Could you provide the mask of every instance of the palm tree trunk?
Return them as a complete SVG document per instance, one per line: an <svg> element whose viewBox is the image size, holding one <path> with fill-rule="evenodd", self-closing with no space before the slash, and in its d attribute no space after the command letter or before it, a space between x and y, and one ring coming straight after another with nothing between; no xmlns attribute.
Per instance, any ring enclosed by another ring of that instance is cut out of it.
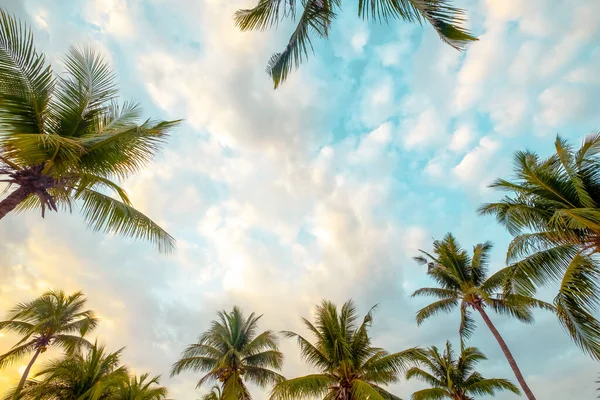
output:
<svg viewBox="0 0 600 400"><path fill-rule="evenodd" d="M487 314L484 310L480 305L473 306L481 315L484 321L496 339L505 355L507 359L509 364L513 371L522 389L526 396L530 400L536 400L536 399L526 382L515 360L506 343L492 322Z"/></svg>
<svg viewBox="0 0 600 400"><path fill-rule="evenodd" d="M4 199L0 203L0 219L2 219L5 215L14 210L16 206L25 200L31 193L28 187L20 186Z"/></svg>
<svg viewBox="0 0 600 400"><path fill-rule="evenodd" d="M20 393L22 390L32 367L40 353L42 349L42 347L38 347L31 360L25 370L16 390L13 398L14 400L18 400L20 396Z"/></svg>

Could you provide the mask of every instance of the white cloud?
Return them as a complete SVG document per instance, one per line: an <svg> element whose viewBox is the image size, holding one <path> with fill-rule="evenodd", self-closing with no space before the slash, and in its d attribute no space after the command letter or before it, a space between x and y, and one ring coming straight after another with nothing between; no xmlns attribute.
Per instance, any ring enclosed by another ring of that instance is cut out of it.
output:
<svg viewBox="0 0 600 400"><path fill-rule="evenodd" d="M452 136L449 148L453 151L458 152L464 151L469 145L475 137L475 134L471 125L462 125L456 129Z"/></svg>
<svg viewBox="0 0 600 400"><path fill-rule="evenodd" d="M494 154L499 150L500 146L499 142L489 137L484 137L479 141L479 145L466 154L457 166L453 169L455 175L462 183L478 187L489 182L482 182L483 179L490 177L490 172L489 167Z"/></svg>

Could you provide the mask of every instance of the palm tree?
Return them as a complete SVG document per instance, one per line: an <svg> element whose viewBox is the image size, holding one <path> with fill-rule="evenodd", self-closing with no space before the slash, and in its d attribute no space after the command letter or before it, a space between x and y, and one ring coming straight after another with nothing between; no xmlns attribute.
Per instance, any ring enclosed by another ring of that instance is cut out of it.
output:
<svg viewBox="0 0 600 400"><path fill-rule="evenodd" d="M209 393L203 396L201 400L222 400L224 399L222 395L221 389L219 385L214 385Z"/></svg>
<svg viewBox="0 0 600 400"><path fill-rule="evenodd" d="M400 19L410 22L428 22L436 30L442 41L458 50L463 50L468 42L477 40L464 26L465 20L463 10L453 7L449 0L380 0L372 1L358 0L358 16L364 20L387 23L392 19ZM342 0L302 0L303 11L285 49L281 52L273 55L268 64L267 71L272 78L276 89L285 80L293 68L297 68L308 56L309 49L313 50L311 39L311 32L322 38L327 38L332 23L342 6ZM251 9L238 10L234 16L235 23L242 31L263 30L275 27L287 17L295 21L297 0L259 0L257 6Z"/></svg>
<svg viewBox="0 0 600 400"><path fill-rule="evenodd" d="M488 277L489 263L489 254L493 245L488 241L475 246L472 257L459 245L453 235L447 234L442 241L435 241L433 255L421 250L424 256L414 257L417 262L428 265L428 273L441 287L419 289L412 296L430 296L440 299L416 312L416 320L419 325L428 318L440 312L450 312L459 306L461 313L461 321L459 330L461 342L473 334L475 326L470 309L478 312L498 342L527 398L531 400L535 399L506 343L490 319L486 311L487 306L499 313L514 317L523 322L533 323L532 308L536 307L548 310L556 311L552 305L525 295L506 293L501 290L512 268L507 267Z"/></svg>
<svg viewBox="0 0 600 400"><path fill-rule="evenodd" d="M506 227L514 237L507 252L507 262L513 266L513 286L521 293L533 295L537 286L543 286L557 281L560 285L554 302L559 319L578 346L594 358L600 361L600 323L596 317L600 304L600 271L598 267L600 248L600 133L586 136L580 148L576 150L563 139L558 136L555 142L556 153L543 160L536 153L529 151L516 152L514 158L515 181L500 179L491 184L492 188L509 193L501 201L483 205L478 211L484 215L495 215L498 222Z"/></svg>
<svg viewBox="0 0 600 400"><path fill-rule="evenodd" d="M29 353L34 353L21 378L16 390L17 396L22 388L34 363L40 354L46 351L48 347L62 347L69 355L83 346L91 346L84 336L96 327L98 321L91 310L84 310L86 300L82 292L77 292L71 295L67 295L61 291L48 291L33 301L17 304L10 312L7 320L0 322L0 331L13 332L21 336L21 340L13 346L11 350L0 356L0 369L13 364Z"/></svg>
<svg viewBox="0 0 600 400"><path fill-rule="evenodd" d="M79 353L69 355L65 358L51 361L45 368L35 376L41 378L36 381L29 381L20 398L24 400L54 400L58 399L71 400L104 400L121 399L118 396L120 389L128 381L127 368L120 365L121 349L113 353L107 353L104 346L98 346L96 342L85 354ZM149 399L159 399L156 397L149 397Z"/></svg>
<svg viewBox="0 0 600 400"><path fill-rule="evenodd" d="M495 378L487 379L475 370L476 366L479 361L488 359L478 349L473 347L463 348L458 358L452 349L451 344L447 341L445 351L441 355L437 347L433 346L427 349L419 351L418 362L424 365L426 369L415 366L408 370L406 374L406 380L415 378L425 382L432 387L412 393L412 400L440 400L444 399L459 400L473 400L473 395L485 395L494 396L497 391L507 390L519 395L519 389L508 380Z"/></svg>
<svg viewBox="0 0 600 400"><path fill-rule="evenodd" d="M174 239L153 221L133 208L125 190L114 182L114 178L125 179L147 165L168 138L168 133L179 121L159 122L147 120L139 125L141 110L137 103L128 102L118 105L115 76L107 62L90 49L82 50L72 47L64 59L65 73L59 76L54 74L43 54L36 52L31 31L15 18L0 9L0 120L0 175L1 181L17 188L0 202L0 219L13 210L40 208L43 218L46 208L55 211L61 209L70 211L77 201L88 225L95 230L150 240L162 251L170 251L174 245ZM106 194L107 190L115 194L119 200Z"/></svg>
<svg viewBox="0 0 600 400"><path fill-rule="evenodd" d="M223 399L235 399L248 400L252 398L244 382L248 381L262 387L275 383L284 378L275 371L282 369L283 355L278 349L276 334L269 330L257 335L258 321L263 316L256 316L253 312L247 319L236 305L232 312L220 311L218 315L218 320L212 322L211 327L199 337L198 343L189 345L182 354L181 359L174 364L172 368L171 376L177 375L186 370L205 372L198 383L197 388L206 383L218 381L221 383L222 395Z"/></svg>
<svg viewBox="0 0 600 400"><path fill-rule="evenodd" d="M156 376L151 379L147 373L142 375L138 378L137 376L129 377L125 380L119 388L115 397L119 400L161 400L166 399L167 393L167 388L160 386L160 377Z"/></svg>
<svg viewBox="0 0 600 400"><path fill-rule="evenodd" d="M319 398L335 400L398 400L399 398L385 390L382 386L398 381L400 372L406 367L408 362L414 360L415 348L391 354L381 348L373 347L368 332L372 319L372 308L367 314L361 323L357 325L358 315L352 300L344 304L339 312L335 304L325 300L317 307L315 325L303 317L303 322L316 339L314 343L294 332L285 332L285 337L297 339L303 358L312 366L317 369L317 373L284 381L275 386L271 394L271 400L293 400Z"/></svg>

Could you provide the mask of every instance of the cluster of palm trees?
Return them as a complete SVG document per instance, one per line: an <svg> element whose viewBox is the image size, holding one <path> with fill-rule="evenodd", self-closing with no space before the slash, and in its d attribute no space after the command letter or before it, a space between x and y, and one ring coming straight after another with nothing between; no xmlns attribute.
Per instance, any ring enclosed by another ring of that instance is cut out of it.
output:
<svg viewBox="0 0 600 400"><path fill-rule="evenodd" d="M421 379L432 387L414 393L413 399L447 398L465 400L474 394L493 394L501 390L520 391L508 380L483 378L475 369L477 363L486 357L474 347L462 347L458 358L448 342L443 356L435 346L427 349L413 348L393 353L372 345L369 331L373 318L373 308L360 320L353 302L348 300L340 309L332 302L324 301L316 308L315 322L302 318L313 340L294 332L283 332L283 337L296 339L305 361L318 372L305 376L287 379L279 373L283 365L283 355L278 348L278 336L272 331L257 332L260 317L253 314L246 318L237 306L230 312L221 311L206 332L184 350L180 358L172 367L172 376L188 370L202 373L197 386L217 383L202 400L252 400L248 383L271 388L271 400L311 399L316 398L354 400L371 399L398 400L384 386L398 381L404 372L407 379ZM92 311L84 309L86 300L81 292L68 295L59 291L49 291L33 301L16 305L10 312L7 320L0 322L0 330L22 336L9 352L0 356L0 369L13 365L29 354L33 354L16 388L5 393L5 400L165 400L168 389L159 385L159 378L145 374L134 377L120 362L121 349L111 354L96 342L92 344L85 337L99 322ZM32 379L28 379L32 366L49 347L61 348L64 352L61 358L49 360Z"/></svg>
<svg viewBox="0 0 600 400"><path fill-rule="evenodd" d="M25 356L33 354L24 371L17 387L5 393L5 400L161 400L166 398L167 389L159 385L159 377L150 377L149 373L138 376L132 375L120 361L122 349L112 353L106 351L105 346L90 342L85 338L99 323L92 310L85 310L86 299L81 292L68 295L61 291L48 291L32 301L18 304L9 312L8 319L0 322L0 331L16 334L21 337L11 350L0 356L0 368L5 368L21 361ZM50 348L61 348L64 352L63 357L47 361L43 368L33 378L28 380L32 367L42 353L46 352Z"/></svg>
<svg viewBox="0 0 600 400"><path fill-rule="evenodd" d="M600 359L600 323L597 318L600 304L600 134L590 134L577 149L558 136L554 154L544 159L529 150L515 153L514 178L497 180L490 186L505 193L503 200L481 206L480 215L493 215L514 237L507 251L506 266L489 276L490 242L477 244L470 255L450 233L433 244L433 250L416 258L438 286L417 290L415 296L431 296L437 299L417 313L417 324L439 313L460 309L459 337L461 350L457 357L448 343L442 355L436 347L392 353L371 346L368 331L372 317L370 311L359 325L353 303L346 303L340 310L326 301L318 307L316 323L303 320L316 342L289 331L284 335L297 339L304 357L320 373L287 380L277 373L282 363L275 334L269 331L255 336L258 317L243 318L240 309L222 313L197 343L190 346L173 368L173 374L190 369L206 373L198 383L220 382L210 397L250 399L245 380L264 386L272 384L272 399L297 399L315 396L327 399L396 399L383 386L395 382L404 371L408 378L421 378L433 387L414 395L415 399L451 398L462 399L503 389L517 391L508 381L482 378L473 368L483 355L465 344L475 329L472 313L479 314L501 347L526 397L535 399L509 349L489 317L489 309L531 323L533 309L540 308L554 313L578 346L595 359ZM64 60L64 74L55 74L43 54L36 52L30 28L0 9L0 173L1 181L14 189L0 201L0 220L11 212L35 208L45 212L79 208L91 229L149 240L165 253L174 249L174 237L133 207L125 190L115 182L141 170L153 159L179 121L143 120L137 103L119 103L113 73L106 61L91 49L71 48ZM120 352L110 353L83 338L98 322L91 312L82 310L85 300L80 293L70 296L53 291L32 302L18 305L0 327L24 337L11 351L0 358L0 369L28 354L34 354L12 397L101 399L100 393L137 396L145 392L157 399L166 396L154 377L131 377L119 362ZM429 22L446 42L459 49L474 39L462 26L462 11L441 0L380 0L358 2L358 13L361 18L387 21L391 18ZM272 58L268 68L276 87L307 57L311 32L325 38L342 0L306 0L297 26L285 50ZM238 11L234 21L243 30L270 28L286 17L295 17L296 0L260 0L256 8ZM51 363L32 380L27 380L32 364L49 346L64 348L65 357ZM538 288L554 284L558 290L552 304L534 298Z"/></svg>

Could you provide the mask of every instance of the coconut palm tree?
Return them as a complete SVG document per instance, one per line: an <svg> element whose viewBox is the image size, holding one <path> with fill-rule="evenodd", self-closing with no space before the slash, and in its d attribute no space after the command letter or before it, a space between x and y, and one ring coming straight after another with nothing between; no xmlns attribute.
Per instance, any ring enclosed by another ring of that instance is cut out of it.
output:
<svg viewBox="0 0 600 400"><path fill-rule="evenodd" d="M34 353L23 374L16 390L17 395L22 388L34 363L40 354L46 351L48 347L60 347L70 354L77 350L82 346L91 346L84 336L95 328L98 322L92 311L84 309L86 300L82 292L78 292L68 295L61 291L48 291L33 301L17 304L10 312L7 320L0 322L0 331L11 332L20 335L21 339L6 353L0 356L0 369L13 364L28 354Z"/></svg>
<svg viewBox="0 0 600 400"><path fill-rule="evenodd" d="M137 376L129 376L119 387L115 396L115 400L161 400L166 399L167 393L167 388L160 386L160 377L157 376L150 378L149 374L145 373L138 378Z"/></svg>
<svg viewBox="0 0 600 400"><path fill-rule="evenodd" d="M36 375L37 380L29 381L20 397L13 397L25 400L106 400L121 399L118 396L120 389L128 380L127 370L124 366L120 366L120 357L122 349L112 353L108 353L104 346L100 346L96 343L85 353L75 353L61 359L54 360L48 363L45 368Z"/></svg>
<svg viewBox="0 0 600 400"><path fill-rule="evenodd" d="M488 395L493 397L497 391L507 390L519 395L519 389L508 380L495 378L484 378L476 369L477 362L488 359L478 349L473 347L463 348L458 358L447 340L445 350L442 355L435 346L419 351L417 361L426 368L413 367L406 372L406 380L419 379L432 387L413 393L411 400L440 400L444 399L457 400L473 400L475 396Z"/></svg>
<svg viewBox="0 0 600 400"><path fill-rule="evenodd" d="M203 396L201 400L222 400L224 399L222 395L221 389L219 385L214 385L209 393Z"/></svg>
<svg viewBox="0 0 600 400"><path fill-rule="evenodd" d="M107 62L91 49L79 49L72 47L64 59L65 74L55 75L43 54L36 52L30 28L0 9L0 130L0 180L16 188L0 201L0 219L13 210L40 209L43 217L46 210L69 210L78 205L88 225L95 230L150 240L162 251L170 251L174 245L174 239L152 220L133 208L125 190L113 180L127 178L148 164L165 142L170 131L179 121L147 121L140 123L141 109L136 103L128 102L118 105L115 76ZM109 197L108 192L113 193L117 198Z"/></svg>
<svg viewBox="0 0 600 400"><path fill-rule="evenodd" d="M327 38L333 21L342 8L342 0L303 0L299 2L295 0L259 0L257 6L251 9L238 10L234 16L235 23L242 31L263 30L274 27L287 18L295 20L297 3L301 3L303 10L299 17L298 23L292 34L286 47L282 52L273 55L268 64L267 71L272 78L275 89L284 81L293 69L298 67L308 56L309 50L313 50L311 39L311 33L322 38ZM463 50L467 43L477 40L464 26L465 19L463 10L453 7L449 0L381 0L371 1L359 0L357 6L359 19L388 23L391 19L401 19L405 21L421 23L425 21L435 29L442 41L458 50Z"/></svg>
<svg viewBox="0 0 600 400"><path fill-rule="evenodd" d="M303 317L304 323L315 339L314 344L299 334L292 332L285 332L285 337L297 339L303 358L319 372L281 382L272 389L271 400L296 400L317 398L347 400L398 400L399 398L385 390L383 386L398 381L400 372L408 366L408 362L413 361L415 348L396 353L390 353L380 348L372 346L368 331L372 321L372 308L359 325L357 311L352 301L347 301L339 311L335 304L324 300L316 309L316 320L314 324Z"/></svg>
<svg viewBox="0 0 600 400"><path fill-rule="evenodd" d="M514 237L507 252L507 263L513 266L512 284L521 294L534 295L536 287L559 282L558 294L554 301L559 319L578 346L594 358L600 360L600 323L597 319L600 303L600 219L600 133L586 136L580 148L576 150L566 141L558 136L555 142L555 154L543 159L531 151L516 151L514 158L514 181L499 179L491 184L492 188L509 193L501 201L483 205L478 211L484 215L495 215L498 222L506 227Z"/></svg>
<svg viewBox="0 0 600 400"><path fill-rule="evenodd" d="M236 305L231 312L222 311L218 312L218 320L212 322L211 327L199 337L198 343L189 345L182 354L181 359L174 364L172 368L171 377L187 370L196 371L205 373L198 382L197 388L206 383L217 381L221 383L222 397L226 399L234 399L249 400L251 396L246 385L246 380L261 387L276 383L284 378L275 371L280 370L283 362L283 354L278 350L277 337L272 331L268 330L257 335L258 321L263 316L256 316L253 312L247 319Z"/></svg>
<svg viewBox="0 0 600 400"><path fill-rule="evenodd" d="M502 349L519 383L528 399L535 399L506 343L492 322L486 310L488 308L502 314L514 317L523 322L533 323L532 307L555 311L552 305L525 295L507 293L502 290L508 276L511 272L511 267L506 267L488 277L489 265L489 254L493 245L489 242L475 245L472 257L462 248L451 234L447 234L442 241L434 241L432 254L420 250L424 256L415 257L416 262L428 265L428 275L432 277L440 287L423 288L416 291L413 296L429 296L440 299L417 311L416 320L419 325L429 318L441 312L450 312L460 307L461 319L459 331L462 343L474 333L475 323L471 316L471 310L475 310L482 318Z"/></svg>

